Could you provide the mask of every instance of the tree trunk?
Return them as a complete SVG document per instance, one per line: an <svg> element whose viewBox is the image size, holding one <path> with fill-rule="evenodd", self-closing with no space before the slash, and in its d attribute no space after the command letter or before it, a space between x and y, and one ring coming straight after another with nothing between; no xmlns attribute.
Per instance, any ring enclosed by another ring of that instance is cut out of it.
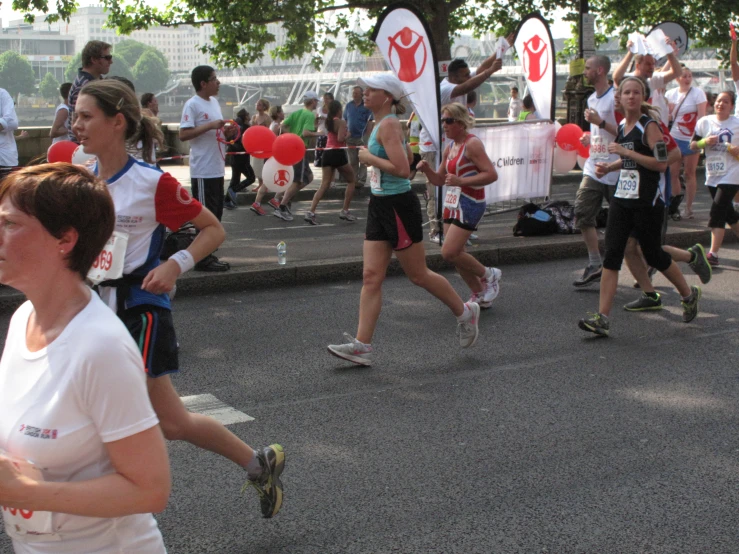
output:
<svg viewBox="0 0 739 554"><path fill-rule="evenodd" d="M449 32L449 21L450 7L447 0L417 0L413 2L426 21L431 31L431 37L434 43L435 51L438 61L443 61L451 59L451 44Z"/></svg>

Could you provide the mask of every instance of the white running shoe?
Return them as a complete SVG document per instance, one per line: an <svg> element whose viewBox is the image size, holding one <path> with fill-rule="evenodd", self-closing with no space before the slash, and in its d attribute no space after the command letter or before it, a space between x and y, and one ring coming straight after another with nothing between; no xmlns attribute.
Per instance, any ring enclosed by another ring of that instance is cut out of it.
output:
<svg viewBox="0 0 739 554"><path fill-rule="evenodd" d="M473 312L467 321L459 322L457 331L460 339L460 346L463 348L467 348L474 345L478 337L479 331L478 326L480 311L480 306L474 302L470 302L465 305Z"/></svg>
<svg viewBox="0 0 739 554"><path fill-rule="evenodd" d="M359 365L367 367L371 366L371 359L372 347L361 342L347 333L343 333L343 337L349 342L339 345L328 345L328 350L332 355L352 362Z"/></svg>
<svg viewBox="0 0 739 554"><path fill-rule="evenodd" d="M492 307L492 302L484 302L482 299L482 293L474 293L473 291L472 295L468 301L468 303L474 302L478 304L481 309L488 309Z"/></svg>
<svg viewBox="0 0 739 554"><path fill-rule="evenodd" d="M492 273L491 277L484 279L484 287L482 297L483 302L488 303L492 302L498 295L500 291L500 280L502 276L502 271L497 268L490 268Z"/></svg>

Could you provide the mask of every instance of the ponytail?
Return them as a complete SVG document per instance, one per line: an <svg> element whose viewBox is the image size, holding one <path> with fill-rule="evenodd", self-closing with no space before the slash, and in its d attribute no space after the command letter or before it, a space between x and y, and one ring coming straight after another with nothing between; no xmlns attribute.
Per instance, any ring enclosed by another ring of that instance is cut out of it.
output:
<svg viewBox="0 0 739 554"><path fill-rule="evenodd" d="M164 144L164 136L159 126L156 118L143 115L139 124L133 137L126 141L131 145L136 146L140 142L142 143L141 150L142 157L145 162L151 164L157 163L152 154L155 150L156 144Z"/></svg>

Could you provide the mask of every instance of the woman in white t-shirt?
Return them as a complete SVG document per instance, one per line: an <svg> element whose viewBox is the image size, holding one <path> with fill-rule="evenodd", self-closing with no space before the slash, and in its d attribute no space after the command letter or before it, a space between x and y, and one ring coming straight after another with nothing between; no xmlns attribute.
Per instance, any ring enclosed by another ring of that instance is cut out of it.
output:
<svg viewBox="0 0 739 554"><path fill-rule="evenodd" d="M697 185L696 172L699 156L699 152L690 149L690 142L693 136L696 124L699 119L705 116L707 103L706 94L699 88L692 86L693 76L690 69L684 67L681 76L677 79L679 87L670 90L665 95L669 107L670 117L669 131L680 149L684 166L685 186L685 216L689 219L693 218L693 203L695 198ZM681 163L677 162L670 167L672 194L673 198L678 196L682 193L679 177Z"/></svg>
<svg viewBox="0 0 739 554"><path fill-rule="evenodd" d="M738 237L739 235L739 215L731 202L739 192L739 117L732 115L736 105L736 94L731 91L724 91L718 94L714 107L715 114L705 117L698 121L691 146L694 150L705 149L706 163L706 184L713 199L710 211L709 224L711 231L711 249L707 256L709 263L714 266L719 264L718 252L723 242L727 223Z"/></svg>
<svg viewBox="0 0 739 554"><path fill-rule="evenodd" d="M151 513L165 509L170 491L170 469L164 440L147 393L145 372L137 347L124 325L85 284L85 277L113 232L115 217L113 202L104 184L84 169L68 164L46 164L22 169L4 180L0 189L0 281L21 291L29 298L12 317L0 366L0 502L6 530L17 554L63 554L129 552L166 553L160 530Z"/></svg>

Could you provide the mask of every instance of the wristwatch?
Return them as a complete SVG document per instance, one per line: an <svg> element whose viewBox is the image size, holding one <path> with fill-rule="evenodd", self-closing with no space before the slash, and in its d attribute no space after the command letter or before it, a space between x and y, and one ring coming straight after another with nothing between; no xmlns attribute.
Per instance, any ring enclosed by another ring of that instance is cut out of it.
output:
<svg viewBox="0 0 739 554"><path fill-rule="evenodd" d="M600 129L604 129L606 125L606 123L604 119L602 119L602 120L598 125L598 126Z"/></svg>

